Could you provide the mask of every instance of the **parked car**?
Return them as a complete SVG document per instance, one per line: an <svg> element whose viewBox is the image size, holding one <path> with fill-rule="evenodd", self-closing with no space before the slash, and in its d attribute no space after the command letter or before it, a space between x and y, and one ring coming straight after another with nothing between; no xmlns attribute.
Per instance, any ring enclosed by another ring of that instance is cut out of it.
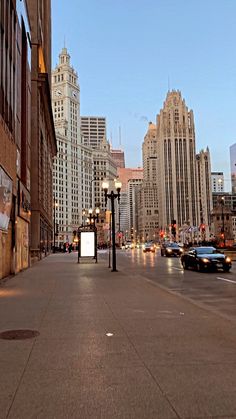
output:
<svg viewBox="0 0 236 419"><path fill-rule="evenodd" d="M181 255L183 252L182 246L181 248L178 244L179 243L172 242L170 243L163 243L161 247L161 256L171 257L172 256L181 256Z"/></svg>
<svg viewBox="0 0 236 419"><path fill-rule="evenodd" d="M145 243L143 247L143 252L151 252L155 253L155 247L153 243Z"/></svg>
<svg viewBox="0 0 236 419"><path fill-rule="evenodd" d="M181 257L182 265L184 269L193 268L198 271L209 270L214 270L223 269L224 272L228 272L231 268L232 264L231 262L231 258L222 253L213 247L206 247L200 246L202 247L195 247L191 248L185 253Z"/></svg>

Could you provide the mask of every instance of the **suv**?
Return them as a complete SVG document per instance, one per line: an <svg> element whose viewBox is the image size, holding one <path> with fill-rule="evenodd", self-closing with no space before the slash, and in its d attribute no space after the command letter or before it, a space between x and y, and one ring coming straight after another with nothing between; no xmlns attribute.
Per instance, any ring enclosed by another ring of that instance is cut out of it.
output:
<svg viewBox="0 0 236 419"><path fill-rule="evenodd" d="M176 256L181 256L183 252L183 249L175 242L171 242L173 243L163 243L161 247L161 256L167 256L165 257Z"/></svg>

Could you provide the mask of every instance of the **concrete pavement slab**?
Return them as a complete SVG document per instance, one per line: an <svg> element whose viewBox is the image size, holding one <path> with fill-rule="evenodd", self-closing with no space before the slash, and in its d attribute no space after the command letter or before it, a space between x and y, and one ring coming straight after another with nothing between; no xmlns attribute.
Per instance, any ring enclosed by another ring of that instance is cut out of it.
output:
<svg viewBox="0 0 236 419"><path fill-rule="evenodd" d="M139 355L146 365L150 368L154 365L187 365L198 364L202 365L223 363L224 364L232 364L233 367L236 362L236 348L234 344L222 341L222 345L217 339L205 336L206 337L198 337L198 341L186 335L184 338L180 336L156 337L152 336L150 337L132 336L130 340L131 340Z"/></svg>
<svg viewBox="0 0 236 419"><path fill-rule="evenodd" d="M99 336L93 337L83 336L72 339L46 339L39 337L34 347L28 364L28 368L34 370L49 370L62 369L78 371L82 369L105 368L111 368L138 366L143 366L142 362L138 356L132 344L128 341L126 337L120 337L116 336L108 337L105 335L100 337Z"/></svg>
<svg viewBox="0 0 236 419"><path fill-rule="evenodd" d="M22 381L21 386L15 400L9 417L10 419L21 418L96 418L135 418L140 419L147 418L176 418L177 416L169 403L145 368L132 368L96 369L92 369L80 371L50 370L45 372L39 370L37 374L33 371L27 371Z"/></svg>
<svg viewBox="0 0 236 419"><path fill-rule="evenodd" d="M170 368L161 366L152 366L151 371L167 396L170 401L175 407L181 417L197 418L201 417L205 418L209 417L236 416L236 399L235 395L236 389L236 363L232 364L223 363L217 364L213 364L204 365L174 365Z"/></svg>
<svg viewBox="0 0 236 419"><path fill-rule="evenodd" d="M67 320L59 322L59 321L48 318L48 323L46 319L40 329L41 337L46 338L62 338L66 339L71 338L75 338L79 336L87 336L92 337L96 335L99 336L104 336L107 332L111 332L118 336L123 336L124 332L117 321L112 318L94 319L84 319L83 321L80 319L73 321Z"/></svg>

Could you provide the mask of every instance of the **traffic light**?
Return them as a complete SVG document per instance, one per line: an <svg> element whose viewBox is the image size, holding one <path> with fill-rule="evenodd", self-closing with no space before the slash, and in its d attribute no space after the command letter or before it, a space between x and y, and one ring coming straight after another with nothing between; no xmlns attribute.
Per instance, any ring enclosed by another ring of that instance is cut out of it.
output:
<svg viewBox="0 0 236 419"><path fill-rule="evenodd" d="M176 220L173 219L171 223L171 232L173 236L176 236Z"/></svg>

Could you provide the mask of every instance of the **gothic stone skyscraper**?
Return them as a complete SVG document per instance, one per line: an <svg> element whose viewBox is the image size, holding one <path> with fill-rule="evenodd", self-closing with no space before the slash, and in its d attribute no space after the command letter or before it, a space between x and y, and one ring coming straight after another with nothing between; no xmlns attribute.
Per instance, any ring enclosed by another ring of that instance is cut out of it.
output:
<svg viewBox="0 0 236 419"><path fill-rule="evenodd" d="M70 64L70 56L66 48L63 48L59 56L59 63L52 73L52 97L53 111L57 141L58 153L54 165L53 188L56 208L55 209L56 223L59 227L59 241L61 244L68 241L71 242L73 237L73 232L81 222L81 147L80 124L80 88L78 82L78 76L76 72Z"/></svg>
<svg viewBox="0 0 236 419"><path fill-rule="evenodd" d="M158 194L159 216L159 227L169 232L172 221L175 220L177 225L177 231L182 226L187 224L192 227L199 227L199 202L196 175L196 160L194 119L192 109L190 112L181 96L180 91L172 91L168 93L163 108L157 118L157 144L158 166Z"/></svg>

